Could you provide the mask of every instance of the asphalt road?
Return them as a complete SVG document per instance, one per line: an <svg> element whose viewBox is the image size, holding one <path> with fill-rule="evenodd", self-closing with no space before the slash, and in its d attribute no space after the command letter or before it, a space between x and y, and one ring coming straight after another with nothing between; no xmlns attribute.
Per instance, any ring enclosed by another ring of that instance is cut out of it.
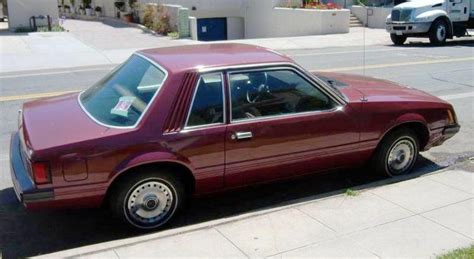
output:
<svg viewBox="0 0 474 259"><path fill-rule="evenodd" d="M0 243L0 252L5 257L32 256L136 235L138 234L122 228L110 219L110 215L104 210L49 211L26 213L16 200L11 185L8 162L9 136L16 128L18 108L31 97L84 89L102 77L112 67L90 67L64 70L27 72L19 74L0 74ZM363 74L399 82L422 90L445 99L454 105L459 121L462 126L460 133L442 146L423 153L413 176L439 169L448 166L462 166L464 161L474 156L474 76L474 41L453 42L445 47L431 47L425 44L411 44L403 47L385 46L359 47L310 50L295 50L287 53L308 70L327 70L346 73ZM255 187L213 197L206 197L192 202L190 206L170 227L176 227L234 215L269 206L277 206L283 202L349 187L360 184L375 182L379 179L359 170L348 170L326 175L313 176L298 180Z"/></svg>

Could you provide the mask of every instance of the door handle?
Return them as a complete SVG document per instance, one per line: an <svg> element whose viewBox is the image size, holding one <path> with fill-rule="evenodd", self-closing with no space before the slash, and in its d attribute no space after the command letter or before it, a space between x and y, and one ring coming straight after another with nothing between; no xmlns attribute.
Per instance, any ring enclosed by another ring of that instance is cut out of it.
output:
<svg viewBox="0 0 474 259"><path fill-rule="evenodd" d="M234 140L238 140L251 139L253 136L252 132L237 132L233 134L232 134L231 138Z"/></svg>

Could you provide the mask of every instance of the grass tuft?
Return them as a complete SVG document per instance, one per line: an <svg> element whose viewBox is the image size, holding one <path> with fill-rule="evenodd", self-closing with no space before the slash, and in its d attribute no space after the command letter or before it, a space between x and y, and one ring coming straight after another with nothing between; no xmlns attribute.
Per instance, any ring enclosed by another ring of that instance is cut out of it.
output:
<svg viewBox="0 0 474 259"><path fill-rule="evenodd" d="M167 36L172 38L173 39L179 39L179 33L177 32L169 32L167 35Z"/></svg>
<svg viewBox="0 0 474 259"><path fill-rule="evenodd" d="M474 244L469 247L457 249L451 251L443 255L437 256L438 259L470 259L474 258Z"/></svg>
<svg viewBox="0 0 474 259"><path fill-rule="evenodd" d="M356 196L360 193L356 191L349 188L350 189L346 189L345 194L348 196Z"/></svg>

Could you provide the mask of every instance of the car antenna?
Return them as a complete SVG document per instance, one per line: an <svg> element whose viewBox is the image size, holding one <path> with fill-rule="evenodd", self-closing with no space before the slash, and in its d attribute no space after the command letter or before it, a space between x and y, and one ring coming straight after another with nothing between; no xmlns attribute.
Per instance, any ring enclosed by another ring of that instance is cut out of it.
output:
<svg viewBox="0 0 474 259"><path fill-rule="evenodd" d="M368 8L365 8L366 12L365 18L366 18L365 24L363 26L363 74L365 77L366 73L366 28L368 25L368 20L369 12Z"/></svg>

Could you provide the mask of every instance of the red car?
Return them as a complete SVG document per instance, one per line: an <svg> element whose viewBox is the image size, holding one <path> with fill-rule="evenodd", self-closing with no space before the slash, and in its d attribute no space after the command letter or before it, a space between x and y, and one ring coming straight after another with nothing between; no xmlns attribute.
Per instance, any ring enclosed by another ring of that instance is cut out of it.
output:
<svg viewBox="0 0 474 259"><path fill-rule="evenodd" d="M20 201L28 208L98 207L106 203L117 216L132 226L143 229L150 229L162 226L181 208L186 197L338 168L355 167L371 162L375 171L391 176L406 174L412 169L419 152L441 144L460 130L452 105L424 92L386 81L359 76L327 73L310 73L296 64L289 58L269 49L241 44L210 44L145 50L136 53L96 84L83 92L25 103L19 117L19 129L11 138L11 173L16 193Z"/></svg>

